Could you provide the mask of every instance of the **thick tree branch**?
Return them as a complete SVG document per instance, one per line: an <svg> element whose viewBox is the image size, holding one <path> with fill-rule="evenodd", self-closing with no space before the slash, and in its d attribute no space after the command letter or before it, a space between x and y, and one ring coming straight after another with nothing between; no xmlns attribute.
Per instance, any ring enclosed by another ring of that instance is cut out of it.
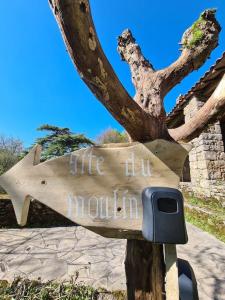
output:
<svg viewBox="0 0 225 300"><path fill-rule="evenodd" d="M140 47L137 43L130 30L125 30L118 38L118 51L121 56L122 60L126 61L129 64L132 76L132 81L134 85L136 90L136 94L134 98L137 103L149 114L156 117L164 123L165 117L165 113L162 100L160 87L161 81L160 73L155 71L152 65L143 55Z"/></svg>
<svg viewBox="0 0 225 300"><path fill-rule="evenodd" d="M131 32L129 29L128 29L123 32L121 36L118 37L118 51L120 54L121 58L129 64L131 71L132 77L132 81L136 89L136 90L141 87L140 86L143 81L144 74L154 72L154 69L150 62L143 56L140 46L136 43L136 41Z"/></svg>
<svg viewBox="0 0 225 300"><path fill-rule="evenodd" d="M178 60L168 67L162 70L156 71L149 62L143 55L140 48L136 43L134 38L129 30L125 30L119 38L118 41L118 50L123 60L125 60L130 66L132 76L132 80L136 90L135 101L149 114L161 120L161 122L165 122L165 113L163 105L163 100L166 94L186 76L191 72L199 68L209 56L212 51L218 44L218 37L221 29L215 17L215 10L207 10L200 15L200 17L184 34L182 38L182 53Z"/></svg>
<svg viewBox="0 0 225 300"><path fill-rule="evenodd" d="M224 75L215 91L205 104L200 109L193 118L191 118L188 122L183 125L179 127L174 129L170 129L169 132L172 138L177 141L185 141L187 142L198 136L207 126L209 124L223 117L225 113L225 75Z"/></svg>
<svg viewBox="0 0 225 300"><path fill-rule="evenodd" d="M221 28L215 17L216 10L210 9L212 10L207 10L202 13L197 21L188 29L187 29L183 35L181 43L182 45L182 52L180 57L173 64L161 71L163 80L162 85L163 97L176 85L190 73L194 70L196 70L202 66L209 56L213 49L217 47L218 43L218 39Z"/></svg>
<svg viewBox="0 0 225 300"><path fill-rule="evenodd" d="M158 120L154 116L148 115L141 108L129 95L115 74L100 45L91 16L89 0L50 0L51 7L61 31L64 41L72 59L81 77L91 90L96 96L110 112L114 117L127 131L133 140L145 141L165 136L166 128L164 124L160 125Z"/></svg>

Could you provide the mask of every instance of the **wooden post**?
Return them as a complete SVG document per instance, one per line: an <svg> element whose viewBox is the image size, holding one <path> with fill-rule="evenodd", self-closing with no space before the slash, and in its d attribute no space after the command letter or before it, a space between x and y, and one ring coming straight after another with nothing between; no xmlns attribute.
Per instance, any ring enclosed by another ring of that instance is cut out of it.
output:
<svg viewBox="0 0 225 300"><path fill-rule="evenodd" d="M131 240L127 240L127 245L125 267L126 274L127 280L127 295L129 300L135 300L133 299L143 300L141 299L148 300L160 300L165 299L164 286L164 271L162 274L161 270L165 270L163 255L163 246L154 244L147 241ZM173 300L178 300L174 298ZM160 252L160 256L158 255Z"/></svg>
<svg viewBox="0 0 225 300"><path fill-rule="evenodd" d="M166 269L165 284L166 296L166 300L179 300L179 292L178 277L177 262L177 258L176 245L171 245L165 244L164 247L164 252Z"/></svg>

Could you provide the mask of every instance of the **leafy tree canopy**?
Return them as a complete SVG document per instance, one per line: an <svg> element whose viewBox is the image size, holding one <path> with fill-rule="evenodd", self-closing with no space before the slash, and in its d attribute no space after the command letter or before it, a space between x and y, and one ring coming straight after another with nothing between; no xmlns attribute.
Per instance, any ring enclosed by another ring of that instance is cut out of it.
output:
<svg viewBox="0 0 225 300"><path fill-rule="evenodd" d="M129 137L127 133L128 132L122 132L122 133L115 129L110 128L106 130L101 134L97 137L97 143L101 144L114 143L122 143L129 142Z"/></svg>
<svg viewBox="0 0 225 300"><path fill-rule="evenodd" d="M4 173L11 168L14 164L18 162L20 153L21 153L23 148L22 143L19 139L11 138L1 135L0 138L0 175Z"/></svg>
<svg viewBox="0 0 225 300"><path fill-rule="evenodd" d="M41 145L42 147L41 162L55 157L60 156L90 145L93 145L93 142L82 134L75 134L70 131L69 128L63 128L47 124L41 126L36 130L43 131L47 131L50 133L45 136L37 139L35 143Z"/></svg>
<svg viewBox="0 0 225 300"><path fill-rule="evenodd" d="M6 137L2 135L0 137L0 175L1 175L10 169L14 165L19 161L21 152L22 152L23 147L22 142L18 139ZM0 193L5 193L5 191L0 187Z"/></svg>

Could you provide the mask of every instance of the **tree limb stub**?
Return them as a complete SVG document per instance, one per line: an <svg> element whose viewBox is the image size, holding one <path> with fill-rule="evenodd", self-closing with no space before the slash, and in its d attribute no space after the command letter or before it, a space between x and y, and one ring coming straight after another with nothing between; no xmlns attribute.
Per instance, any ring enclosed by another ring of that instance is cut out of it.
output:
<svg viewBox="0 0 225 300"><path fill-rule="evenodd" d="M217 47L219 35L221 28L218 22L215 17L216 9L210 9L205 11L201 14L199 18L191 27L187 29L183 35L181 43L182 47L182 52L180 57L172 64L168 67L161 71L162 72L163 82L162 89L163 87L163 97L175 86L190 73L195 70L199 69L204 63L207 59L212 51Z"/></svg>
<svg viewBox="0 0 225 300"><path fill-rule="evenodd" d="M225 113L225 75L224 75L216 89L212 95L207 101L200 109L193 118L192 118L186 123L177 128L168 130L173 139L177 141L185 141L187 142L198 136L207 126L209 124L214 122L214 121L223 117Z"/></svg>
<svg viewBox="0 0 225 300"><path fill-rule="evenodd" d="M137 43L130 30L126 29L118 38L118 47L117 49L122 59L128 63L131 71L132 77L132 81L134 85L136 90L136 94L134 98L137 103L142 107L142 109L152 116L154 116L160 120L161 122L165 122L166 115L164 110L160 87L161 81L161 77L159 72L156 72L154 68L150 62L143 55L140 47Z"/></svg>
<svg viewBox="0 0 225 300"><path fill-rule="evenodd" d="M160 125L158 119L146 113L129 95L119 80L112 68L103 51L97 36L91 15L89 1L87 0L50 0L50 4L60 29L67 48L74 63L82 79L96 96L109 111L113 116L128 132L133 140L143 141L152 140L160 136L165 137L166 125Z"/></svg>
<svg viewBox="0 0 225 300"><path fill-rule="evenodd" d="M136 89L140 88L140 85L143 80L142 77L146 72L153 72L155 71L152 65L143 55L141 51L140 47L136 42L136 41L131 32L129 29L128 29L123 32L121 36L118 37L118 47L117 49L122 59L123 60L128 62L131 70L132 78L133 83L136 88Z"/></svg>
<svg viewBox="0 0 225 300"><path fill-rule="evenodd" d="M151 115L165 121L165 113L163 105L163 100L167 93L191 72L202 66L212 51L218 44L218 38L221 28L215 17L215 12L217 11L211 9L203 12L195 23L183 34L182 41L182 52L180 57L175 62L165 69L155 71L153 67L143 55L140 48L136 43L134 38L129 30L125 30L118 39L118 50L123 60L124 60L129 64L131 71L133 83L136 89L136 94L134 98L145 111Z"/></svg>

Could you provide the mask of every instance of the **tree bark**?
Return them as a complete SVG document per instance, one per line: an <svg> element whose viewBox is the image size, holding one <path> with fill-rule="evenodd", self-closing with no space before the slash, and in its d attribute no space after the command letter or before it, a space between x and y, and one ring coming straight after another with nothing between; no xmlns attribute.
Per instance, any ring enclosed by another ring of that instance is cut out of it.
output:
<svg viewBox="0 0 225 300"><path fill-rule="evenodd" d="M218 38L221 28L218 22L215 17L215 10L211 9L212 10L207 10L202 13L197 21L189 28L185 32L182 37L181 43L181 54L179 58L173 63L168 67L161 71L163 78L163 85L162 87L164 96L174 87L178 84L190 73L195 70L198 70L205 62L210 55L210 54L218 45Z"/></svg>
<svg viewBox="0 0 225 300"><path fill-rule="evenodd" d="M165 299L164 282L164 275L165 269L163 257L163 250L161 245L157 245L146 241L136 240L127 240L125 267L127 283L127 296L129 300L160 300Z"/></svg>
<svg viewBox="0 0 225 300"><path fill-rule="evenodd" d="M215 10L206 10L194 24L184 34L182 38L182 52L178 60L163 70L155 70L151 63L144 57L130 30L124 31L118 40L118 50L122 59L130 65L132 80L136 90L136 94L133 100L120 82L105 55L100 44L92 19L88 0L49 0L53 12L59 26L68 51L82 79L99 100L122 126L126 129L132 140L142 142L161 138L169 140L179 140L182 136L183 128L168 132L166 125L166 115L163 103L165 95L189 73L199 68L209 56L212 50L217 46L220 27L215 18ZM128 299L160 300L164 298L164 267L162 246L152 244L146 241L128 240L125 266L127 279ZM197 127L202 128L197 121L194 130L189 130L191 124L187 125L185 138L197 131ZM225 105L223 100L220 107L224 109ZM212 115L216 109L210 113Z"/></svg>
<svg viewBox="0 0 225 300"><path fill-rule="evenodd" d="M187 142L198 136L208 125L208 124L212 123L221 118L225 115L225 75L224 75L216 89L212 95L207 101L193 117L186 123L177 128L168 130L170 134L174 140L179 141L183 141Z"/></svg>
<svg viewBox="0 0 225 300"><path fill-rule="evenodd" d="M53 12L62 34L66 46L73 62L81 78L87 85L96 97L122 126L127 130L132 139L141 141L148 140L153 140L160 137L164 138L168 133L167 129L164 123L159 120L154 116L147 113L132 99L119 80L104 53L98 38L91 15L90 5L88 0L49 0Z"/></svg>

